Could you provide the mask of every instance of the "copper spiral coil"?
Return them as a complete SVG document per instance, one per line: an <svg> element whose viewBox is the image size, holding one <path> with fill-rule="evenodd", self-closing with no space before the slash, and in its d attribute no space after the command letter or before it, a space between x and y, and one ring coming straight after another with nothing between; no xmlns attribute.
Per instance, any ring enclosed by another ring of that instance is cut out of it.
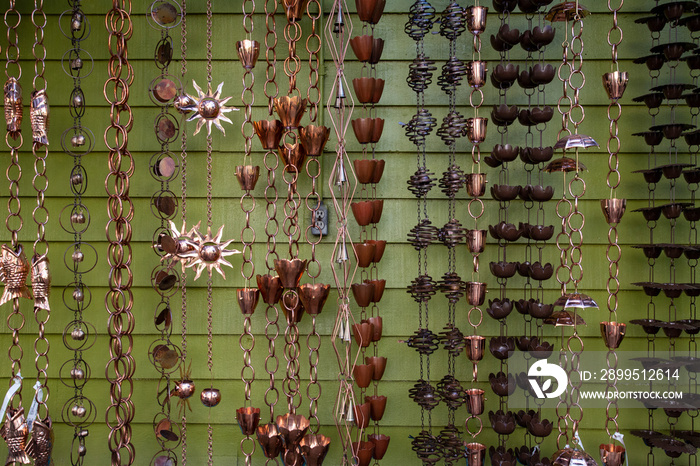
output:
<svg viewBox="0 0 700 466"><path fill-rule="evenodd" d="M422 0L414 3L409 10L409 18L404 28L404 32L412 39L415 41L421 41L431 30L435 21L435 9L428 1Z"/></svg>
<svg viewBox="0 0 700 466"><path fill-rule="evenodd" d="M444 194L449 198L453 199L465 185L465 174L458 166L453 164L443 174L442 178L440 179L439 186Z"/></svg>
<svg viewBox="0 0 700 466"><path fill-rule="evenodd" d="M406 135L411 142L416 145L424 145L426 137L430 134L437 124L436 120L428 110L424 108L421 108L418 113L414 115L407 125L404 128Z"/></svg>
<svg viewBox="0 0 700 466"><path fill-rule="evenodd" d="M438 69L435 65L435 61L424 56L416 57L409 66L409 73L406 81L410 88L415 92L424 92L432 82L433 72Z"/></svg>
<svg viewBox="0 0 700 466"><path fill-rule="evenodd" d="M424 167L419 167L415 173L408 179L409 191L418 198L422 198L426 196L435 185L435 181L434 174Z"/></svg>
<svg viewBox="0 0 700 466"><path fill-rule="evenodd" d="M443 456L441 443L439 438L424 430L419 433L412 441L412 449L423 463L428 465L437 463Z"/></svg>
<svg viewBox="0 0 700 466"><path fill-rule="evenodd" d="M437 383L436 388L442 402L452 409L459 409L465 402L465 390L462 386L457 378L452 375L446 375Z"/></svg>
<svg viewBox="0 0 700 466"><path fill-rule="evenodd" d="M439 289L451 303L455 303L459 301L459 299L463 297L465 292L465 283L456 272L452 271L444 274L441 281L437 284Z"/></svg>
<svg viewBox="0 0 700 466"><path fill-rule="evenodd" d="M409 286L408 291L416 302L423 303L429 301L432 296L436 294L437 284L429 275L421 275L413 280Z"/></svg>
<svg viewBox="0 0 700 466"><path fill-rule="evenodd" d="M409 397L422 408L429 411L438 406L441 400L436 388L427 381L420 379L409 391Z"/></svg>
<svg viewBox="0 0 700 466"><path fill-rule="evenodd" d="M441 74L438 78L438 84L443 91L444 92L450 94L454 92L454 88L461 83L462 79L466 76L467 70L467 64L455 56L451 56L443 65Z"/></svg>
<svg viewBox="0 0 700 466"><path fill-rule="evenodd" d="M415 349L420 355L429 355L435 352L439 347L440 337L428 329L424 328L416 331L414 333L406 342L408 347Z"/></svg>
<svg viewBox="0 0 700 466"><path fill-rule="evenodd" d="M421 222L410 230L408 236L408 242L417 250L425 249L432 243L437 241L439 232L438 228L432 225L429 219L423 219Z"/></svg>
<svg viewBox="0 0 700 466"><path fill-rule="evenodd" d="M440 339L444 349L454 356L459 356L465 348L464 334L456 327L448 324L440 334Z"/></svg>
<svg viewBox="0 0 700 466"><path fill-rule="evenodd" d="M458 138L465 136L467 129L467 119L456 110L452 110L444 117L442 124L436 133L442 140L448 146L454 143Z"/></svg>
<svg viewBox="0 0 700 466"><path fill-rule="evenodd" d="M451 424L440 431L438 438L444 459L446 464L452 464L460 462L464 459L464 441L461 437L461 433L457 427Z"/></svg>
<svg viewBox="0 0 700 466"><path fill-rule="evenodd" d="M466 31L464 9L461 7L453 0L447 6L441 15L440 20L440 35L451 41L456 40L460 35Z"/></svg>

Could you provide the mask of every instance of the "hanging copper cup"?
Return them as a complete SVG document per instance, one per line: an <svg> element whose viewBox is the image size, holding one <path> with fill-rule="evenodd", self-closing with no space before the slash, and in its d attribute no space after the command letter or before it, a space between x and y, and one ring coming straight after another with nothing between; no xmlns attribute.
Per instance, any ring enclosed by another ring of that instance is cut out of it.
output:
<svg viewBox="0 0 700 466"><path fill-rule="evenodd" d="M282 6L286 14L287 21L291 23L300 21L304 16L305 11L308 0L283 0Z"/></svg>
<svg viewBox="0 0 700 466"><path fill-rule="evenodd" d="M468 195L475 198L481 197L485 194L486 188L486 173L471 173L466 175L466 187Z"/></svg>
<svg viewBox="0 0 700 466"><path fill-rule="evenodd" d="M602 210L605 217L607 223L611 225L615 225L619 223L621 219L625 212L626 206L626 199L620 199L615 198L611 199L603 199L600 201Z"/></svg>
<svg viewBox="0 0 700 466"><path fill-rule="evenodd" d="M375 144L379 141L381 137L383 132L384 124L385 120L381 118L374 118L374 124L373 124L369 143Z"/></svg>
<svg viewBox="0 0 700 466"><path fill-rule="evenodd" d="M371 103L373 93L375 84L376 78L364 77L359 78L354 78L352 81L354 90L356 95L359 102L364 104L367 103Z"/></svg>
<svg viewBox="0 0 700 466"><path fill-rule="evenodd" d="M366 226L370 224L373 218L373 213L374 205L372 201L363 201L359 202L355 202L351 203L351 206L354 217L359 226Z"/></svg>
<svg viewBox="0 0 700 466"><path fill-rule="evenodd" d="M353 367L353 377L356 383L359 388L366 388L370 385L372 378L374 367L370 364L358 364ZM369 418L369 404L367 404L367 413ZM357 422L357 415L356 420Z"/></svg>
<svg viewBox="0 0 700 466"><path fill-rule="evenodd" d="M601 457L601 461L604 466L622 466L625 462L626 452L625 448L621 445L609 444L600 444L599 448Z"/></svg>
<svg viewBox="0 0 700 466"><path fill-rule="evenodd" d="M301 173L306 155L306 153L302 144L298 142L292 144L286 142L279 146L279 154L285 164L285 170L289 173Z"/></svg>
<svg viewBox="0 0 700 466"><path fill-rule="evenodd" d="M469 443L466 445L467 457L467 466L483 466L485 459L486 449L485 445L478 443Z"/></svg>
<svg viewBox="0 0 700 466"><path fill-rule="evenodd" d="M381 460L385 455L389 445L390 441L390 436L385 435L381 434L370 434L367 439L374 445L373 458L377 460Z"/></svg>
<svg viewBox="0 0 700 466"><path fill-rule="evenodd" d="M352 161L355 169L355 173L360 184L368 184L373 182L373 175L377 164L377 160L371 159L357 159Z"/></svg>
<svg viewBox="0 0 700 466"><path fill-rule="evenodd" d="M370 143L372 136L375 119L371 118L358 118L351 121L354 133L357 139L360 144L365 144Z"/></svg>
<svg viewBox="0 0 700 466"><path fill-rule="evenodd" d="M627 72L614 71L614 72L605 73L602 77L603 85L610 99L615 100L622 98L628 82L629 77Z"/></svg>
<svg viewBox="0 0 700 466"><path fill-rule="evenodd" d="M369 322L372 326L372 334L371 338L374 343L380 340L382 336L383 324L383 320L381 316L374 316L364 320L361 322Z"/></svg>
<svg viewBox="0 0 700 466"><path fill-rule="evenodd" d="M373 37L370 35L363 35L354 37L350 40L350 44L359 62L366 62L370 60L372 54L373 42Z"/></svg>
<svg viewBox="0 0 700 466"><path fill-rule="evenodd" d="M371 24L376 24L382 15L385 5L385 0L356 0L357 14L361 21L370 23Z"/></svg>
<svg viewBox="0 0 700 466"><path fill-rule="evenodd" d="M247 40L236 41L236 47L239 59L244 69L249 71L253 69L255 66L259 55L260 45L258 41L245 39Z"/></svg>
<svg viewBox="0 0 700 466"><path fill-rule="evenodd" d="M373 261L375 253L376 248L375 244L364 242L366 243L357 243L353 244L353 247L358 260L358 267L363 268L369 267Z"/></svg>
<svg viewBox="0 0 700 466"><path fill-rule="evenodd" d="M376 395L372 396L365 396L365 402L370 404L370 416L372 420L377 421L381 421L385 411L387 400L387 396L378 396Z"/></svg>
<svg viewBox="0 0 700 466"><path fill-rule="evenodd" d="M319 283L307 283L299 286L298 290L300 299L307 313L313 316L320 314L329 295L331 285Z"/></svg>
<svg viewBox="0 0 700 466"><path fill-rule="evenodd" d="M470 414L474 416L478 416L484 413L484 390L480 389L472 388L466 390L466 395L467 409Z"/></svg>
<svg viewBox="0 0 700 466"><path fill-rule="evenodd" d="M486 27L487 19L488 8L486 7L473 6L465 9L466 20L467 28L473 35L478 35L484 32Z"/></svg>
<svg viewBox="0 0 700 466"><path fill-rule="evenodd" d="M468 303L472 306L480 306L484 303L487 287L486 283L480 282L474 282L470 281L466 283L467 299Z"/></svg>
<svg viewBox="0 0 700 466"><path fill-rule="evenodd" d="M244 166L237 166L236 169L235 174L238 181L241 189L247 192L254 190L259 177L260 170L259 166L246 165Z"/></svg>
<svg viewBox="0 0 700 466"><path fill-rule="evenodd" d="M358 458L358 462L357 466L368 466L372 460L374 449L374 445L372 442L361 441L357 442L352 442L351 444L353 455Z"/></svg>
<svg viewBox="0 0 700 466"><path fill-rule="evenodd" d="M276 417L276 423L280 434L284 440L285 449L288 451L294 449L305 435L310 425L308 419L301 415L288 413Z"/></svg>
<svg viewBox="0 0 700 466"><path fill-rule="evenodd" d="M297 293L289 292L283 294L281 301L282 305L282 309L286 318L287 325L298 324L302 320L305 309L299 296Z"/></svg>
<svg viewBox="0 0 700 466"><path fill-rule="evenodd" d="M236 418L243 435L248 436L255 434L260 420L260 408L243 407L236 410Z"/></svg>
<svg viewBox="0 0 700 466"><path fill-rule="evenodd" d="M363 347L368 347L372 340L372 325L368 322L363 323L357 323L352 325L352 329L355 340L358 346Z"/></svg>
<svg viewBox="0 0 700 466"><path fill-rule="evenodd" d="M375 245L375 252L373 260L374 264L380 262L384 254L386 246L386 240L366 240L366 243Z"/></svg>
<svg viewBox="0 0 700 466"><path fill-rule="evenodd" d="M283 133L283 128L281 120L261 120L253 122L254 129L261 142L263 149L268 150L276 150L279 146Z"/></svg>
<svg viewBox="0 0 700 466"><path fill-rule="evenodd" d="M274 265L275 269L279 276L282 286L287 289L295 289L298 287L300 279L306 268L307 260L295 259L274 259Z"/></svg>
<svg viewBox="0 0 700 466"><path fill-rule="evenodd" d="M277 426L272 423L259 426L256 431L258 441L263 451L265 457L269 459L277 458L281 453L283 446L283 440L279 433Z"/></svg>
<svg viewBox="0 0 700 466"><path fill-rule="evenodd" d="M487 80L487 63L484 61L478 60L468 62L467 67L467 77L469 85L473 88L481 88L486 84Z"/></svg>
<svg viewBox="0 0 700 466"><path fill-rule="evenodd" d="M305 460L307 466L321 466L329 449L330 443L331 442L330 438L320 434L311 434L306 436L301 440L300 445L301 452Z"/></svg>
<svg viewBox="0 0 700 466"><path fill-rule="evenodd" d="M257 284L264 302L269 305L274 305L278 303L282 296L284 289L281 283L280 277L266 274L264 275L257 275L256 278Z"/></svg>
<svg viewBox="0 0 700 466"><path fill-rule="evenodd" d="M330 132L329 128L324 126L308 125L299 129L299 135L301 142L307 155L311 157L318 157L322 155L325 146L329 138Z"/></svg>
<svg viewBox="0 0 700 466"><path fill-rule="evenodd" d="M373 380L377 381L381 380L386 368L387 358L385 357L369 356L365 358L366 364L370 364L374 366L374 370L372 378Z"/></svg>
<svg viewBox="0 0 700 466"><path fill-rule="evenodd" d="M372 302L374 295L374 283L358 283L356 284L352 284L351 287L355 300L358 306L364 308L369 307Z"/></svg>
<svg viewBox="0 0 700 466"><path fill-rule="evenodd" d="M488 119L483 117L476 117L472 118L467 118L467 136L469 140L472 144L478 144L483 143L486 137L487 131Z"/></svg>
<svg viewBox="0 0 700 466"><path fill-rule="evenodd" d="M379 303L381 300L385 289L386 281L385 279L378 279L374 280L364 280L364 283L372 283L374 291L371 300L372 303Z"/></svg>
<svg viewBox="0 0 700 466"><path fill-rule="evenodd" d="M375 224L379 223L381 216L383 212L384 200L382 199L375 199L371 201L373 205L372 212L372 219L370 223Z"/></svg>
<svg viewBox="0 0 700 466"><path fill-rule="evenodd" d="M299 96L283 96L275 98L274 102L274 106L284 128L291 129L295 129L300 126L300 122L306 110L307 100L303 99Z"/></svg>
<svg viewBox="0 0 700 466"><path fill-rule="evenodd" d="M260 293L257 288L246 288L242 289L237 289L237 301L240 309L243 315L248 316L253 315L259 300Z"/></svg>
<svg viewBox="0 0 700 466"><path fill-rule="evenodd" d="M464 337L465 343L465 351L468 358L471 362L475 363L482 360L484 355L485 349L485 337L477 335L470 335Z"/></svg>
<svg viewBox="0 0 700 466"><path fill-rule="evenodd" d="M377 159L376 162L377 162L372 178L371 182L375 184L380 182L384 171L385 165L385 160L381 159Z"/></svg>
<svg viewBox="0 0 700 466"><path fill-rule="evenodd" d="M372 38L372 48L370 56L368 63L375 65L381 60L381 56L383 51L385 40L380 38Z"/></svg>
<svg viewBox="0 0 700 466"><path fill-rule="evenodd" d="M467 230L466 240L468 247L469 251L474 254L478 254L484 251L485 244L486 240L486 230Z"/></svg>
<svg viewBox="0 0 700 466"><path fill-rule="evenodd" d="M355 404L353 407L354 416L354 420L358 428L363 429L367 428L371 419L370 415L371 407L369 401L360 405ZM365 388L369 385L364 386L358 384L361 388ZM357 378L356 381L357 384Z"/></svg>
<svg viewBox="0 0 700 466"><path fill-rule="evenodd" d="M617 349L624 338L626 331L626 324L618 322L601 322L600 325L601 334L607 347L612 350Z"/></svg>

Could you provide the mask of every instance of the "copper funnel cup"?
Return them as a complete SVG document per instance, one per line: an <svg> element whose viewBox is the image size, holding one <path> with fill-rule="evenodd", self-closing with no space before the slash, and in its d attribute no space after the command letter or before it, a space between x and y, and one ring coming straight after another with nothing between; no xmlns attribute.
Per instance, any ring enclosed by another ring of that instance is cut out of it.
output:
<svg viewBox="0 0 700 466"><path fill-rule="evenodd" d="M383 459L384 455L385 455L389 445L390 441L390 436L379 434L371 434L367 436L369 441L374 444L374 450L373 455L374 459L379 460Z"/></svg>
<svg viewBox="0 0 700 466"><path fill-rule="evenodd" d="M381 316L375 316L362 321L363 322L369 322L372 326L373 330L371 338L374 343L380 340L382 336L383 325L383 321Z"/></svg>
<svg viewBox="0 0 700 466"><path fill-rule="evenodd" d="M607 94L610 99L615 100L622 98L628 82L629 77L627 72L614 71L614 72L605 73L602 77L603 85Z"/></svg>
<svg viewBox="0 0 700 466"><path fill-rule="evenodd" d="M352 284L351 287L355 300L358 306L364 308L369 306L372 302L374 295L374 284L370 283L360 283L358 284Z"/></svg>
<svg viewBox="0 0 700 466"><path fill-rule="evenodd" d="M244 69L250 71L255 67L259 55L260 45L258 41L248 39L236 42L236 46L239 59Z"/></svg>
<svg viewBox="0 0 700 466"><path fill-rule="evenodd" d="M325 146L329 138L330 132L329 128L324 126L308 125L299 129L299 136L302 144L307 155L311 157L317 157L322 155Z"/></svg>
<svg viewBox="0 0 700 466"><path fill-rule="evenodd" d="M467 466L483 466L484 464L486 449L485 445L478 443L470 443L466 445L467 457Z"/></svg>
<svg viewBox="0 0 700 466"><path fill-rule="evenodd" d="M368 347L372 340L372 325L368 322L363 323L357 323L352 325L353 334L355 338L356 343L361 347Z"/></svg>
<svg viewBox="0 0 700 466"><path fill-rule="evenodd" d="M357 159L352 161L355 169L355 173L360 184L368 184L373 182L373 178L374 172L376 168L377 162L376 160L366 159Z"/></svg>
<svg viewBox="0 0 700 466"><path fill-rule="evenodd" d="M601 457L601 461L604 466L622 466L625 462L626 454L626 450L622 445L608 444L601 444L599 447Z"/></svg>
<svg viewBox="0 0 700 466"><path fill-rule="evenodd" d="M277 458L282 450L283 446L283 440L279 433L276 425L271 423L272 424L265 424L258 427L256 431L258 441L266 458L270 459Z"/></svg>
<svg viewBox="0 0 700 466"><path fill-rule="evenodd" d="M376 184L380 182L384 171L385 165L385 160L381 159L376 160L377 163L372 177L373 178L371 182Z"/></svg>
<svg viewBox="0 0 700 466"><path fill-rule="evenodd" d="M370 416L372 420L377 421L381 420L385 411L387 400L387 396L379 396L376 395L372 396L365 396L365 402L370 404Z"/></svg>
<svg viewBox="0 0 700 466"><path fill-rule="evenodd" d="M466 175L466 186L467 192L470 196L475 198L483 196L485 194L486 186L486 173L472 173Z"/></svg>
<svg viewBox="0 0 700 466"><path fill-rule="evenodd" d="M295 289L298 287L300 279L306 268L307 260L295 259L274 259L274 265L275 269L279 276L282 286L287 289Z"/></svg>
<svg viewBox="0 0 700 466"><path fill-rule="evenodd" d="M357 386L360 388L367 388L371 382L374 368L374 366L366 364L358 364L353 367L353 377ZM369 405L366 406L369 408Z"/></svg>
<svg viewBox="0 0 700 466"><path fill-rule="evenodd" d="M293 450L305 435L310 425L308 419L301 415L288 413L276 417L276 422L280 435L283 437L286 450Z"/></svg>
<svg viewBox="0 0 700 466"><path fill-rule="evenodd" d="M487 62L478 60L476 61L471 61L467 63L467 77L469 85L474 88L481 88L486 84L487 80Z"/></svg>
<svg viewBox="0 0 700 466"><path fill-rule="evenodd" d="M384 372L386 368L387 358L383 357L369 356L371 357L365 357L366 364L370 364L374 366L374 370L372 378L373 380L378 381L383 377Z"/></svg>
<svg viewBox="0 0 700 466"><path fill-rule="evenodd" d="M473 6L465 9L466 20L467 28L473 35L478 35L484 32L486 27L487 19L488 7L481 7Z"/></svg>
<svg viewBox="0 0 700 466"><path fill-rule="evenodd" d="M375 253L376 247L374 244L368 243L354 243L353 246L356 255L358 259L358 266L361 268L365 268L370 266L373 261Z"/></svg>
<svg viewBox="0 0 700 466"><path fill-rule="evenodd" d="M612 199L604 199L600 200L602 210L605 217L607 223L612 225L620 222L625 212L626 208L626 199L621 199L616 198Z"/></svg>
<svg viewBox="0 0 700 466"><path fill-rule="evenodd" d="M236 414L237 421L243 435L248 436L255 434L260 420L260 409L249 407L244 407L237 409Z"/></svg>
<svg viewBox="0 0 700 466"><path fill-rule="evenodd" d="M306 6L309 0L283 0L283 4L281 5L284 9L288 22L297 22L301 20L304 16L304 12L306 11Z"/></svg>
<svg viewBox="0 0 700 466"><path fill-rule="evenodd" d="M484 410L484 390L472 388L467 390L466 391L467 410L471 415L476 416L483 414Z"/></svg>
<svg viewBox="0 0 700 466"><path fill-rule="evenodd" d="M237 289L237 301L240 309L243 315L248 316L253 315L259 300L260 292L257 288L247 288L243 289ZM251 433L246 435L252 435Z"/></svg>
<svg viewBox="0 0 700 466"><path fill-rule="evenodd" d="M261 120L253 122L255 131L261 142L263 149L268 150L276 150L279 146L283 133L283 128L281 120Z"/></svg>
<svg viewBox="0 0 700 466"><path fill-rule="evenodd" d="M371 406L370 408L370 403L367 402L361 405L354 405L353 409L355 417L355 422L358 428L363 429L367 428L371 419L370 414Z"/></svg>
<svg viewBox="0 0 700 466"><path fill-rule="evenodd" d="M256 278L257 284L264 302L269 305L274 305L278 303L281 298L284 289L282 286L279 276L274 276L267 274L263 275L257 275Z"/></svg>
<svg viewBox="0 0 700 466"><path fill-rule="evenodd" d="M302 320L304 309L301 299L294 293L285 293L282 297L282 309L285 315L286 319L288 325L297 324Z"/></svg>
<svg viewBox="0 0 700 466"><path fill-rule="evenodd" d="M384 254L386 246L386 240L366 240L366 243L375 245L375 252L373 260L374 264L380 262Z"/></svg>
<svg viewBox="0 0 700 466"><path fill-rule="evenodd" d="M374 205L372 201L363 201L351 203L351 206L354 217L359 226L367 226L372 222Z"/></svg>
<svg viewBox="0 0 700 466"><path fill-rule="evenodd" d="M306 155L303 145L297 142L293 144L285 143L279 146L279 154L285 165L285 170L289 173L301 173L303 170L303 166Z"/></svg>
<svg viewBox="0 0 700 466"><path fill-rule="evenodd" d="M360 144L365 144L370 143L372 136L375 120L374 118L358 118L351 121L353 130L355 135L357 139Z"/></svg>
<svg viewBox="0 0 700 466"><path fill-rule="evenodd" d="M470 253L478 254L484 251L485 244L486 240L486 230L468 230L467 233L466 240Z"/></svg>
<svg viewBox="0 0 700 466"><path fill-rule="evenodd" d="M359 78L354 78L352 81L354 90L357 98L360 103L371 103L372 95L374 90L375 82L376 78L364 77Z"/></svg>
<svg viewBox="0 0 700 466"><path fill-rule="evenodd" d="M626 331L626 324L618 322L601 322L600 325L601 334L607 347L612 350L618 348L624 338Z"/></svg>
<svg viewBox="0 0 700 466"><path fill-rule="evenodd" d="M299 96L282 96L274 99L274 106L284 128L295 129L299 127L301 119L303 116L306 109L307 101Z"/></svg>
<svg viewBox="0 0 700 466"><path fill-rule="evenodd" d="M350 44L359 62L366 62L370 60L372 54L373 42L373 37L370 35L363 35L354 37L350 40Z"/></svg>
<svg viewBox="0 0 700 466"><path fill-rule="evenodd" d="M483 117L477 117L473 118L467 118L467 136L469 140L472 144L479 144L484 142L487 133L488 119Z"/></svg>
<svg viewBox="0 0 700 466"><path fill-rule="evenodd" d="M328 437L318 434L311 434L306 436L301 440L300 445L301 452L306 461L306 466L321 466L329 449L331 441Z"/></svg>
<svg viewBox="0 0 700 466"><path fill-rule="evenodd" d="M467 299L468 303L472 306L480 306L484 303L486 292L487 287L486 283L480 282L467 282L466 285L467 295Z"/></svg>
<svg viewBox="0 0 700 466"><path fill-rule="evenodd" d="M321 313L330 292L330 284L315 283L313 284L302 284L298 290L300 299L306 311L309 315L315 316Z"/></svg>
<svg viewBox="0 0 700 466"><path fill-rule="evenodd" d="M471 335L469 336L465 336L464 338L466 345L465 351L467 356L470 361L474 363L482 360L484 355L485 349L485 337L477 335Z"/></svg>
<svg viewBox="0 0 700 466"><path fill-rule="evenodd" d="M386 280L382 279L375 280L366 280L363 282L372 284L374 288L373 297L372 295L371 302L374 303L379 303L382 299L386 284Z"/></svg>
<svg viewBox="0 0 700 466"><path fill-rule="evenodd" d="M370 138L370 143L375 144L379 141L382 135L384 126L385 120L381 118L374 118L374 122L371 133Z"/></svg>
<svg viewBox="0 0 700 466"><path fill-rule="evenodd" d="M260 170L259 166L246 165L244 166L237 166L236 169L235 174L238 181L241 189L247 192L254 190L259 177Z"/></svg>
<svg viewBox="0 0 700 466"><path fill-rule="evenodd" d="M381 220L381 216L383 212L384 200L382 199L376 199L371 201L373 206L372 211L372 219L370 223L377 224Z"/></svg>

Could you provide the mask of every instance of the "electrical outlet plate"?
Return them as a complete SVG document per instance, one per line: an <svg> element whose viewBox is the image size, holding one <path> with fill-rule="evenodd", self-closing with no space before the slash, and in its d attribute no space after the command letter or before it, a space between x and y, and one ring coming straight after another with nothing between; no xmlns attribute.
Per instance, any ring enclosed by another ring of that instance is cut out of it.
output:
<svg viewBox="0 0 700 466"><path fill-rule="evenodd" d="M311 233L316 236L322 235L324 236L328 235L328 210L326 205L321 201L319 208L315 212L311 212L311 222L312 224ZM315 216L315 225L314 222L314 214Z"/></svg>

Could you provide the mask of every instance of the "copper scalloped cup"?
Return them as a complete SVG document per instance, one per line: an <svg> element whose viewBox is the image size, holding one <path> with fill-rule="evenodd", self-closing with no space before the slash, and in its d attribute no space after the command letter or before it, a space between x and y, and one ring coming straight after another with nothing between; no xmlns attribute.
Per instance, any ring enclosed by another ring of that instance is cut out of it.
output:
<svg viewBox="0 0 700 466"><path fill-rule="evenodd" d="M611 444L600 444L599 448L601 457L601 461L604 466L622 466L625 462L626 452L625 448L621 445Z"/></svg>
<svg viewBox="0 0 700 466"><path fill-rule="evenodd" d="M373 36L369 35L363 35L354 37L350 40L350 44L359 62L366 62L370 60L372 54L373 44Z"/></svg>
<svg viewBox="0 0 700 466"><path fill-rule="evenodd" d="M369 356L365 358L366 364L370 364L374 366L374 370L372 378L373 380L378 381L382 378L386 368L387 357Z"/></svg>
<svg viewBox="0 0 700 466"><path fill-rule="evenodd" d="M382 336L383 324L383 320L381 316L374 316L367 319L362 319L362 323L366 322L372 325L372 335L371 337L373 342L379 341Z"/></svg>
<svg viewBox="0 0 700 466"><path fill-rule="evenodd" d="M357 404L353 406L354 420L358 428L363 429L368 428L371 417L370 415L371 409L370 402L366 402L358 406Z"/></svg>
<svg viewBox="0 0 700 466"><path fill-rule="evenodd" d="M303 456L306 461L306 466L318 466L322 465L330 446L331 441L330 438L320 434L311 434L304 437L300 442L300 449Z"/></svg>
<svg viewBox="0 0 700 466"><path fill-rule="evenodd" d="M600 322L600 328L601 334L607 347L612 350L617 349L623 340L626 332L626 324L618 322Z"/></svg>
<svg viewBox="0 0 700 466"><path fill-rule="evenodd" d="M306 110L307 100L303 99L299 96L282 96L274 99L274 106L284 128L298 128L301 120Z"/></svg>
<svg viewBox="0 0 700 466"><path fill-rule="evenodd" d="M370 266L373 261L375 255L376 249L376 245L368 242L363 243L357 243L353 244L353 248L357 257L358 263L358 267L362 268L366 268Z"/></svg>
<svg viewBox="0 0 700 466"><path fill-rule="evenodd" d="M372 176L372 180L371 182L375 184L380 182L385 168L385 160L381 159L377 159L376 161L377 163L374 172Z"/></svg>
<svg viewBox="0 0 700 466"><path fill-rule="evenodd" d="M298 142L293 144L285 143L279 146L279 154L285 165L285 170L289 173L301 173L303 169L303 166L306 155L306 151L301 143Z"/></svg>
<svg viewBox="0 0 700 466"><path fill-rule="evenodd" d="M319 315L321 313L330 292L330 284L314 283L307 283L299 286L298 290L300 299L307 313L313 316Z"/></svg>
<svg viewBox="0 0 700 466"><path fill-rule="evenodd" d="M279 276L282 286L287 289L295 289L298 287L300 279L306 268L307 260L295 259L274 259L274 265L275 269Z"/></svg>
<svg viewBox="0 0 700 466"><path fill-rule="evenodd" d="M355 340L358 346L363 347L368 347L372 340L372 327L371 323L367 322L360 322L352 325L352 329Z"/></svg>
<svg viewBox="0 0 700 466"><path fill-rule="evenodd" d="M286 413L286 414L277 416L276 423L280 434L284 440L285 449L290 450L298 445L302 438L305 436L310 424L308 419L301 415Z"/></svg>
<svg viewBox="0 0 700 466"><path fill-rule="evenodd" d="M383 199L375 199L369 202L373 202L372 217L371 224L376 224L380 222L383 211L384 201Z"/></svg>
<svg viewBox="0 0 700 466"><path fill-rule="evenodd" d="M278 457L283 448L283 440L279 433L277 426L272 423L258 426L256 432L258 441L266 458L271 459Z"/></svg>
<svg viewBox="0 0 700 466"><path fill-rule="evenodd" d="M253 69L258 59L260 49L260 45L258 41L245 39L247 40L236 41L236 48L239 59L244 69L249 71Z"/></svg>
<svg viewBox="0 0 700 466"><path fill-rule="evenodd" d="M384 124L385 120L381 118L374 118L374 122L371 133L370 138L370 143L375 144L380 140L383 132Z"/></svg>
<svg viewBox="0 0 700 466"><path fill-rule="evenodd" d="M259 138L264 150L276 150L279 146L283 133L283 128L281 120L260 120L253 122L255 131Z"/></svg>
<svg viewBox="0 0 700 466"><path fill-rule="evenodd" d="M373 201L361 201L351 203L351 206L355 219L359 226L367 226L372 222L373 216L374 205Z"/></svg>
<svg viewBox="0 0 700 466"><path fill-rule="evenodd" d="M237 290L237 301L240 309L243 315L248 316L253 315L258 303L260 295L259 289L255 288L245 288ZM246 435L252 435L251 433Z"/></svg>
<svg viewBox="0 0 700 466"><path fill-rule="evenodd" d="M260 170L259 166L246 165L242 166L237 166L235 171L235 175L238 181L240 188L245 191L249 191L254 190L259 177Z"/></svg>
<svg viewBox="0 0 700 466"><path fill-rule="evenodd" d="M372 420L376 421L380 421L384 414L386 406L387 400L387 396L382 396L375 395L371 396L365 396L365 402L370 404L370 416Z"/></svg>
<svg viewBox="0 0 700 466"><path fill-rule="evenodd" d="M381 460L385 455L388 449L390 441L390 436L385 435L381 434L372 434L368 435L368 441L374 444L373 458L377 460Z"/></svg>
<svg viewBox="0 0 700 466"><path fill-rule="evenodd" d="M243 435L247 436L254 435L258 426L260 419L260 408L244 407L237 409L236 418Z"/></svg>
<svg viewBox="0 0 700 466"><path fill-rule="evenodd" d="M386 279L376 279L374 280L364 280L363 283L367 283L371 284L374 288L373 297L372 295L371 302L374 303L379 303L382 299L386 284Z"/></svg>
<svg viewBox="0 0 700 466"><path fill-rule="evenodd" d="M299 129L299 137L302 145L307 155L311 157L317 157L322 155L325 146L330 136L330 129L324 126L319 126L310 124Z"/></svg>
<svg viewBox="0 0 700 466"><path fill-rule="evenodd" d="M357 466L368 466L373 458L374 446L373 442L361 441L359 442L352 442L351 446L354 456L358 457L358 462Z"/></svg>
<svg viewBox="0 0 700 466"><path fill-rule="evenodd" d="M357 159L353 160L353 164L355 171L356 176L360 184L365 184L374 183L373 179L375 170L377 165L377 160L371 159Z"/></svg>
<svg viewBox="0 0 700 466"><path fill-rule="evenodd" d="M256 278L257 284L264 302L269 305L274 305L278 303L284 291L280 278L277 276L266 274L264 275L257 275Z"/></svg>
<svg viewBox="0 0 700 466"><path fill-rule="evenodd" d="M358 306L364 308L369 306L372 302L374 295L374 283L357 283L351 285L352 292L356 302Z"/></svg>
<svg viewBox="0 0 700 466"><path fill-rule="evenodd" d="M375 65L381 60L382 55L385 42L384 39L378 38L372 38L372 48L370 56L368 63Z"/></svg>
<svg viewBox="0 0 700 466"><path fill-rule="evenodd" d="M357 14L361 21L370 23L371 24L376 24L380 19L385 7L385 0L356 0Z"/></svg>
<svg viewBox="0 0 700 466"><path fill-rule="evenodd" d="M359 118L351 120L352 127L355 135L357 139L360 144L367 144L371 142L373 132L375 123L375 118Z"/></svg>
<svg viewBox="0 0 700 466"><path fill-rule="evenodd" d="M280 6L285 11L288 22L297 22L301 20L304 16L306 9L306 5L308 4L308 0L284 0Z"/></svg>
<svg viewBox="0 0 700 466"><path fill-rule="evenodd" d="M384 240L367 240L366 243L373 244L375 245L375 252L373 260L374 264L380 262L384 254L387 242Z"/></svg>

